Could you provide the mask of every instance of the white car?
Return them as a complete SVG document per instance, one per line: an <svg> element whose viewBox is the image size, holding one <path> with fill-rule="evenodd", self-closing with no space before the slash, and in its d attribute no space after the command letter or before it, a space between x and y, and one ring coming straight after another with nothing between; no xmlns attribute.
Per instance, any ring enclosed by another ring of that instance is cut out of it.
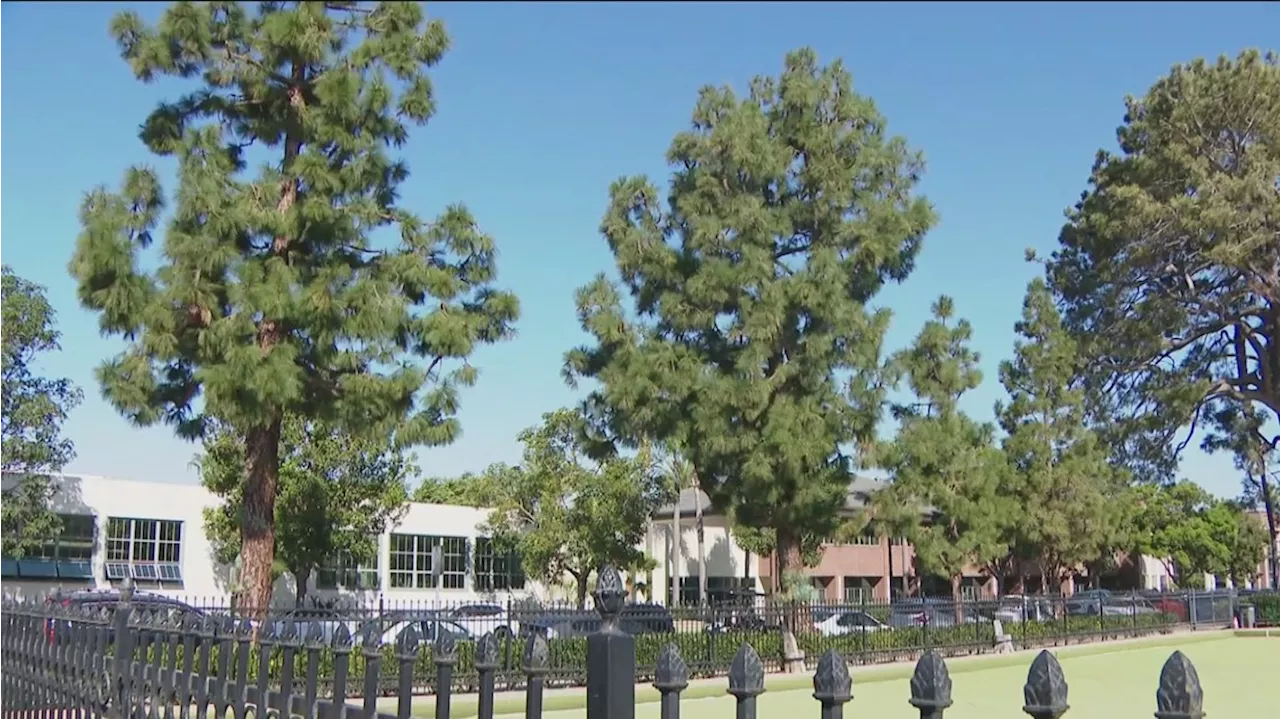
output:
<svg viewBox="0 0 1280 719"><path fill-rule="evenodd" d="M497 603L472 603L458 606L446 613L444 617L465 628L472 637L478 638L489 632L493 632L495 636L500 639L504 636L519 636L519 629L517 623L509 617L506 609Z"/></svg>
<svg viewBox="0 0 1280 719"><path fill-rule="evenodd" d="M428 616L400 618L388 618L371 620L362 625L357 636L359 641L363 639L364 633L370 625L377 623L381 632L380 644L394 646L400 634L411 625L416 629L420 645L434 643L439 633L444 632L452 634L457 642L473 638L466 628L450 620Z"/></svg>
<svg viewBox="0 0 1280 719"><path fill-rule="evenodd" d="M823 636L841 636L858 632L871 632L884 631L890 629L887 625L864 612L856 610L838 610L825 617L814 622L814 629Z"/></svg>

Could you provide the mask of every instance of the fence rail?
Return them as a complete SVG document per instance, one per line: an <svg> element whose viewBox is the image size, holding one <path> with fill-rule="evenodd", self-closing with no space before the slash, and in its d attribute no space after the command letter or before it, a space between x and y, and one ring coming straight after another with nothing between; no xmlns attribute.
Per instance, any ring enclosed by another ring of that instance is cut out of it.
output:
<svg viewBox="0 0 1280 719"><path fill-rule="evenodd" d="M488 632L473 644L459 643L454 633L439 632L428 642L413 623L400 630L389 647L376 627L355 636L341 625L327 638L315 624L302 632L295 622L254 624L229 617L178 615L146 608L127 587L114 605L89 609L59 604L5 603L0 628L4 719L87 717L155 719L233 713L237 719L269 713L318 719L409 719L421 664L432 668L436 719L448 719L463 647L469 646L479 698L478 719L492 719L499 672L504 666L503 647L514 640ZM594 596L601 625L584 638L588 719L634 719L639 639L622 629L626 597L618 572L605 568ZM1201 719L1203 696L1194 666L1177 651L1165 665L1158 684L1156 716L1165 719ZM1046 650L1038 655L1029 669L1023 712L1033 717L1059 718L1068 710L1066 680L1056 658ZM951 683L942 653L932 648L921 653L911 680L909 701L923 719L940 719L952 702ZM529 719L541 718L543 693L553 669L553 643L537 631L521 639L517 668ZM738 718L754 719L768 665L751 641L736 645L728 668L727 692L736 698ZM668 641L655 653L647 675L660 693L663 719L679 719L680 695L694 674L679 643ZM833 646L817 655L813 694L823 719L839 719L850 698L849 659ZM379 713L377 700L388 686L396 700L395 713Z"/></svg>

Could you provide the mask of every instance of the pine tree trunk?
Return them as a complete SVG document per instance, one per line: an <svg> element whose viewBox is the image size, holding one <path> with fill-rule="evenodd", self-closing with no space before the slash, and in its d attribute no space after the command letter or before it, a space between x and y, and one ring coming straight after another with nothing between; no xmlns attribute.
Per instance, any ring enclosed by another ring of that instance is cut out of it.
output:
<svg viewBox="0 0 1280 719"><path fill-rule="evenodd" d="M247 477L243 495L241 530L242 549L241 564L242 569L241 578L244 597L242 604L250 618L260 619L268 609L272 592L275 539L274 507L277 493L279 464L280 418L275 418L269 424L251 429L246 436Z"/></svg>
<svg viewBox="0 0 1280 719"><path fill-rule="evenodd" d="M311 572L310 568L303 570L296 570L292 572L295 578L296 585L295 592L295 607L302 608L308 591L308 585Z"/></svg>
<svg viewBox="0 0 1280 719"><path fill-rule="evenodd" d="M962 586L963 580L962 575L953 575L951 578L951 590L956 627L964 625L963 599L963 593Z"/></svg>
<svg viewBox="0 0 1280 719"><path fill-rule="evenodd" d="M803 565L798 538L791 532L778 529L776 533L775 553L777 570L776 591L779 595L784 593L793 570L798 570ZM793 597L787 596L782 618L782 637L785 671L795 671L803 666L804 653L799 647L795 632L798 622L798 606Z"/></svg>
<svg viewBox="0 0 1280 719"><path fill-rule="evenodd" d="M588 585L590 574L590 570L585 570L578 577L576 589L576 601L577 609L582 610L586 609L586 601L588 593Z"/></svg>

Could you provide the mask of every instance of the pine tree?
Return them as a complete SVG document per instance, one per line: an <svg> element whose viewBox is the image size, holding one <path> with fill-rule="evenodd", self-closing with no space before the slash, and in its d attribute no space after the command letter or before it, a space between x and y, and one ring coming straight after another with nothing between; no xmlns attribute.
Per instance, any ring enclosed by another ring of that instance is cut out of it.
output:
<svg viewBox="0 0 1280 719"><path fill-rule="evenodd" d="M377 560L377 538L407 510L408 494L406 483L414 468L402 452L391 447L384 439L352 434L287 414L282 425L282 448L275 513L276 529L276 565L294 577L297 606L302 606L311 576L320 568L340 560L367 565ZM195 460L203 486L222 499L222 504L204 510L205 530L218 561L231 566L241 556L240 515L243 504L245 451L242 436L228 428L216 427L206 435L203 453Z"/></svg>
<svg viewBox="0 0 1280 719"><path fill-rule="evenodd" d="M1005 462L994 442L993 426L971 420L957 406L964 394L980 385L979 355L968 347L973 329L965 319L952 323L954 312L952 300L944 296L933 305L933 316L908 348L893 355L891 365L905 379L918 401L894 407L901 426L895 438L879 451L879 461L892 478L890 486L873 497L872 514L907 537L914 546L918 575L939 575L951 579L954 601L962 600L961 579L967 566L985 567L1008 551L1002 540L1011 505L999 493Z"/></svg>
<svg viewBox="0 0 1280 719"><path fill-rule="evenodd" d="M1079 565L1089 565L1095 574L1106 567L1107 559L1128 545L1125 533L1127 503L1123 499L1127 484L1125 475L1110 466L1105 448L1087 425L1084 394L1077 381L1079 357L1076 344L1064 328L1045 281L1037 278L1029 284L1020 321L1014 326L1018 335L1013 359L1000 363L1000 379L1010 397L1008 404L996 403L996 414L1006 435L1003 446L1012 468L1003 491L1021 507L1010 528L1009 542L1013 551L1017 580L1023 580L1022 566L1034 559L1041 565L1042 578L1060 580Z"/></svg>
<svg viewBox="0 0 1280 719"><path fill-rule="evenodd" d="M155 156L176 158L178 179L165 229L159 230L166 203L157 172L144 166L128 170L119 193L95 188L82 202L82 231L71 265L83 306L99 313L102 331L130 341L125 353L104 363L97 374L105 395L122 414L139 425L170 423L181 437L199 438L213 419L244 437L246 470L241 523L246 607L266 607L271 587L282 419L290 413L404 446L446 444L458 435L457 388L474 382L477 371L465 361L477 345L507 338L519 310L514 296L494 290L495 247L462 206L451 206L434 222L424 222L397 202L408 168L389 151L406 143L410 125L423 125L436 110L427 69L440 60L449 42L441 22L426 20L421 3L260 3L256 11L231 2L173 4L151 28L133 12L120 13L111 24L122 55L143 83L168 75L195 85L176 101L160 103L142 125L141 140ZM158 231L164 235L157 269L144 271L144 254Z"/></svg>
<svg viewBox="0 0 1280 719"><path fill-rule="evenodd" d="M1232 59L1200 60L1176 66L1140 97L1127 97L1123 123L1116 132L1120 152L1097 152L1087 190L1071 212L1059 238L1060 246L1047 264L1048 278L1070 331L1087 360L1082 364L1093 420L1114 455L1142 480L1167 482L1190 438L1178 433L1189 425L1203 430L1202 417L1228 406L1249 407L1263 415L1271 426L1280 418L1280 343L1275 319L1280 312L1280 227L1276 219L1280 214L1280 55L1249 50Z"/></svg>
<svg viewBox="0 0 1280 719"><path fill-rule="evenodd" d="M61 428L69 413L82 399L81 391L67 379L51 379L40 376L34 366L42 353L58 350L60 334L55 325L55 314L43 287L20 277L6 264L2 270L2 288L0 302L3 308L2 342L3 384L0 400L3 410L0 414L0 452L6 487L3 491L2 518L3 553L6 558L19 558L52 538L60 529L59 519L49 506L56 489L48 475L61 469L75 454L70 440L61 435Z"/></svg>
<svg viewBox="0 0 1280 719"><path fill-rule="evenodd" d="M713 503L745 526L775 530L780 580L799 567L804 536L825 537L836 527L859 450L873 439L882 404L881 345L890 313L868 307L885 282L905 280L934 214L926 201L914 194L923 158L886 132L885 121L870 100L853 92L850 74L837 62L823 68L808 49L789 54L780 78L755 78L745 98L728 88L703 88L694 110L691 129L675 136L666 158L675 169L665 203L646 177L627 177L613 184L602 229L636 313L625 310L619 289L602 275L578 292L579 317L595 344L568 353L567 377L593 379L599 387L586 402L591 417L613 440L634 445L644 438L680 446Z"/></svg>

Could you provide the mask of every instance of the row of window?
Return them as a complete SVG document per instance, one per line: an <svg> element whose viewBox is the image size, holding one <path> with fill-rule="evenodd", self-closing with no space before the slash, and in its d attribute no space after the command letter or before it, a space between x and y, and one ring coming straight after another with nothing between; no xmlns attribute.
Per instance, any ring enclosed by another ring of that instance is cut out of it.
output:
<svg viewBox="0 0 1280 719"><path fill-rule="evenodd" d="M144 582L181 582L182 525L181 521L108 517L105 568L107 580L131 579ZM433 547L440 547L441 567L438 584L445 589L463 589L469 566L469 540L464 537L399 534L391 534L390 581L391 588L436 588L436 576L433 570ZM60 515L62 526L59 534L20 560L4 559L2 575L7 578L64 579L92 579L92 556L96 542L96 523L93 515ZM496 551L489 538L478 538L475 545L474 584L478 591L523 590L526 581L518 553ZM339 557L316 573L318 589L380 590L379 567L355 563L348 557Z"/></svg>
<svg viewBox="0 0 1280 719"><path fill-rule="evenodd" d="M146 582L181 582L181 555L182 523L178 521L108 517L106 544L106 579L117 580L128 578ZM0 573L5 578L58 579L93 579L92 561L96 540L96 521L93 515L59 514L61 528L56 536L43 543L28 555L16 560L5 558Z"/></svg>

